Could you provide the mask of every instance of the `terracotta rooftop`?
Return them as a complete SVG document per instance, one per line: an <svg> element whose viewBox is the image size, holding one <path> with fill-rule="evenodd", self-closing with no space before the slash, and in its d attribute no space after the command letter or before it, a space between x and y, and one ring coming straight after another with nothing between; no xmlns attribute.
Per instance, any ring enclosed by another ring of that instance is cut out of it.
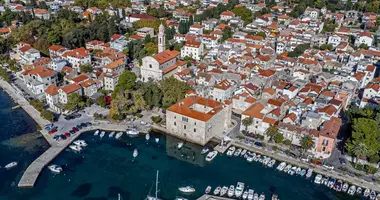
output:
<svg viewBox="0 0 380 200"><path fill-rule="evenodd" d="M31 69L25 70L26 71L22 72L22 75L31 75L40 76L42 78L50 77L56 75L56 72L47 68L46 68L42 66L37 66Z"/></svg>
<svg viewBox="0 0 380 200"><path fill-rule="evenodd" d="M158 61L160 65L161 64L162 64L180 55L180 52L179 52L175 50L166 50L162 52L154 55L152 57Z"/></svg>
<svg viewBox="0 0 380 200"><path fill-rule="evenodd" d="M74 81L76 83L80 83L90 78L86 75L87 74L82 73L81 74L72 79L72 81Z"/></svg>
<svg viewBox="0 0 380 200"><path fill-rule="evenodd" d="M122 65L124 65L124 61L121 59L119 59L115 61L108 64L104 66L104 68L113 69L114 69Z"/></svg>
<svg viewBox="0 0 380 200"><path fill-rule="evenodd" d="M75 83L74 84L70 84L63 87L61 89L64 93L69 94L70 94L82 88L81 87L79 84Z"/></svg>
<svg viewBox="0 0 380 200"><path fill-rule="evenodd" d="M45 89L45 93L49 95L54 95L58 94L58 88L56 86L52 85L49 86L49 87Z"/></svg>
<svg viewBox="0 0 380 200"><path fill-rule="evenodd" d="M260 112L264 109L264 105L260 104L254 104L251 106L241 114L249 116L253 118L262 119L264 115Z"/></svg>

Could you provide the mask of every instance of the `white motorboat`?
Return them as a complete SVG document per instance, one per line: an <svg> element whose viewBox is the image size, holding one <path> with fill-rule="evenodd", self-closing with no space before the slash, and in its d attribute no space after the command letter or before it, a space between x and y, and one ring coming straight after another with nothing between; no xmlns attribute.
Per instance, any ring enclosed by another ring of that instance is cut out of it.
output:
<svg viewBox="0 0 380 200"><path fill-rule="evenodd" d="M18 165L18 162L12 162L10 163L9 163L3 167L6 169L10 169Z"/></svg>
<svg viewBox="0 0 380 200"><path fill-rule="evenodd" d="M234 185L231 185L228 190L228 194L227 192L228 197L232 197L234 194L235 189Z"/></svg>
<svg viewBox="0 0 380 200"><path fill-rule="evenodd" d="M356 187L357 186L353 185L348 189L347 193L350 195L354 195L356 191Z"/></svg>
<svg viewBox="0 0 380 200"><path fill-rule="evenodd" d="M118 132L115 136L116 139L119 139L123 134L123 132Z"/></svg>
<svg viewBox="0 0 380 200"><path fill-rule="evenodd" d="M309 168L306 175L306 178L310 178L312 175L313 169L311 169Z"/></svg>
<svg viewBox="0 0 380 200"><path fill-rule="evenodd" d="M77 140L72 143L74 144L81 147L86 147L87 145L87 143L83 140Z"/></svg>
<svg viewBox="0 0 380 200"><path fill-rule="evenodd" d="M205 159L206 161L210 162L211 161L217 156L218 152L216 151L212 151L208 153Z"/></svg>
<svg viewBox="0 0 380 200"><path fill-rule="evenodd" d="M323 177L321 181L322 186L323 185L327 185L328 183L329 177Z"/></svg>
<svg viewBox="0 0 380 200"><path fill-rule="evenodd" d="M286 162L283 162L279 164L276 169L279 171L283 171L287 164Z"/></svg>
<svg viewBox="0 0 380 200"><path fill-rule="evenodd" d="M212 188L210 187L212 186L208 186L205 190L205 194L209 194Z"/></svg>
<svg viewBox="0 0 380 200"><path fill-rule="evenodd" d="M228 191L228 187L227 186L223 186L223 187L220 192L220 196L222 196L226 195L226 194Z"/></svg>
<svg viewBox="0 0 380 200"><path fill-rule="evenodd" d="M297 168L298 167L294 166L288 171L288 174L293 175L294 175Z"/></svg>
<svg viewBox="0 0 380 200"><path fill-rule="evenodd" d="M138 150L136 149L134 149L133 156L135 159L138 155Z"/></svg>
<svg viewBox="0 0 380 200"><path fill-rule="evenodd" d="M189 200L187 198L181 197L176 197L175 200Z"/></svg>
<svg viewBox="0 0 380 200"><path fill-rule="evenodd" d="M302 178L305 174L306 175L307 172L306 169L302 169L300 173L300 175Z"/></svg>
<svg viewBox="0 0 380 200"><path fill-rule="evenodd" d="M348 183L344 183L342 187L342 191L344 192L348 192L347 191L349 187L349 184ZM356 189L356 188L355 187L355 189Z"/></svg>
<svg viewBox="0 0 380 200"><path fill-rule="evenodd" d="M272 159L269 157L265 157L263 160L263 164L265 165L269 164L267 163Z"/></svg>
<svg viewBox="0 0 380 200"><path fill-rule="evenodd" d="M327 187L332 188L334 187L336 180L335 178L330 178L328 182Z"/></svg>
<svg viewBox="0 0 380 200"><path fill-rule="evenodd" d="M82 150L82 148L80 146L76 145L71 145L68 147L74 151L77 151L78 152Z"/></svg>
<svg viewBox="0 0 380 200"><path fill-rule="evenodd" d="M287 173L292 167L293 166L289 164L284 168L283 172Z"/></svg>
<svg viewBox="0 0 380 200"><path fill-rule="evenodd" d="M230 146L227 153L230 152L231 154L232 155L233 155L236 149L236 147L235 146L231 146L231 148Z"/></svg>
<svg viewBox="0 0 380 200"><path fill-rule="evenodd" d="M145 139L148 141L150 138L150 136L148 132L145 136Z"/></svg>
<svg viewBox="0 0 380 200"><path fill-rule="evenodd" d="M244 183L240 182L238 182L236 187L235 190L235 196L236 198L240 198L243 193L244 189Z"/></svg>
<svg viewBox="0 0 380 200"><path fill-rule="evenodd" d="M94 134L94 136L97 136L98 135L100 131L98 130L96 130Z"/></svg>
<svg viewBox="0 0 380 200"><path fill-rule="evenodd" d="M380 194L377 194L376 199L376 200L380 200Z"/></svg>
<svg viewBox="0 0 380 200"><path fill-rule="evenodd" d="M273 159L269 161L267 166L271 168L275 165L276 161L277 160Z"/></svg>
<svg viewBox="0 0 380 200"><path fill-rule="evenodd" d="M263 161L266 157L266 156L261 157L260 155L258 162L262 163Z"/></svg>
<svg viewBox="0 0 380 200"><path fill-rule="evenodd" d="M359 186L356 190L356 191L357 194L361 194L362 192L362 188L360 187Z"/></svg>
<svg viewBox="0 0 380 200"><path fill-rule="evenodd" d="M105 132L103 130L100 134L100 138L103 138L105 136Z"/></svg>
<svg viewBox="0 0 380 200"><path fill-rule="evenodd" d="M195 192L195 189L191 186L187 186L183 187L179 187L178 190L184 193L191 193Z"/></svg>
<svg viewBox="0 0 380 200"><path fill-rule="evenodd" d="M300 175L300 174L302 170L302 168L298 167L296 170L296 175Z"/></svg>
<svg viewBox="0 0 380 200"><path fill-rule="evenodd" d="M109 138L112 138L114 136L115 132L113 131L109 134Z"/></svg>
<svg viewBox="0 0 380 200"><path fill-rule="evenodd" d="M244 191L242 197L244 200L247 199L248 195L248 191Z"/></svg>
<svg viewBox="0 0 380 200"><path fill-rule="evenodd" d="M259 200L259 197L257 193L254 193L254 195L253 200Z"/></svg>
<svg viewBox="0 0 380 200"><path fill-rule="evenodd" d="M127 131L126 134L130 136L135 136L139 135L139 132L135 129L131 129Z"/></svg>
<svg viewBox="0 0 380 200"><path fill-rule="evenodd" d="M183 142L179 142L177 145L177 149L181 149L183 147L184 143Z"/></svg>
<svg viewBox="0 0 380 200"><path fill-rule="evenodd" d="M155 138L155 142L158 143L159 143L159 138Z"/></svg>
<svg viewBox="0 0 380 200"><path fill-rule="evenodd" d="M253 155L248 155L246 159L248 162L252 162L254 158Z"/></svg>
<svg viewBox="0 0 380 200"><path fill-rule="evenodd" d="M63 171L62 167L61 167L58 165L52 164L54 165L49 165L48 168L49 170L55 173L59 173Z"/></svg>
<svg viewBox="0 0 380 200"><path fill-rule="evenodd" d="M368 197L369 196L371 191L369 190L371 189L366 188L368 189L365 189L363 196L366 197Z"/></svg>
<svg viewBox="0 0 380 200"><path fill-rule="evenodd" d="M207 147L203 147L202 152L201 150L201 154L204 154L208 152L209 150L209 148Z"/></svg>
<svg viewBox="0 0 380 200"><path fill-rule="evenodd" d="M259 200L265 200L265 196L263 192L259 197Z"/></svg>
<svg viewBox="0 0 380 200"><path fill-rule="evenodd" d="M254 192L254 190L253 189L249 189L248 192L248 198L246 199L250 200L253 200Z"/></svg>
<svg viewBox="0 0 380 200"><path fill-rule="evenodd" d="M234 152L234 156L239 156L242 150L243 149L239 148Z"/></svg>
<svg viewBox="0 0 380 200"><path fill-rule="evenodd" d="M261 155L257 154L255 158L254 159L255 162L259 161L259 160L261 157Z"/></svg>
<svg viewBox="0 0 380 200"><path fill-rule="evenodd" d="M216 188L213 192L214 195L219 195L220 191L221 191L221 187L220 186L216 187Z"/></svg>
<svg viewBox="0 0 380 200"><path fill-rule="evenodd" d="M240 156L244 156L247 152L247 150L245 149L243 149L240 154Z"/></svg>
<svg viewBox="0 0 380 200"><path fill-rule="evenodd" d="M319 184L321 184L322 176L323 175L320 174L316 175L316 176L314 180L314 183Z"/></svg>
<svg viewBox="0 0 380 200"><path fill-rule="evenodd" d="M370 197L371 200L375 200L376 196L376 192L372 190L371 190L369 199Z"/></svg>

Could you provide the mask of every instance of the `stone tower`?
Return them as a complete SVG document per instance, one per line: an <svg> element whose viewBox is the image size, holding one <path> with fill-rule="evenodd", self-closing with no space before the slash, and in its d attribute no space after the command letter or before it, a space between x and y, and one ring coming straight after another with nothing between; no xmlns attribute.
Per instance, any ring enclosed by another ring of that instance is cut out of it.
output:
<svg viewBox="0 0 380 200"><path fill-rule="evenodd" d="M162 24L159 26L158 41L158 53L165 51L166 46L165 43L165 29L163 25Z"/></svg>

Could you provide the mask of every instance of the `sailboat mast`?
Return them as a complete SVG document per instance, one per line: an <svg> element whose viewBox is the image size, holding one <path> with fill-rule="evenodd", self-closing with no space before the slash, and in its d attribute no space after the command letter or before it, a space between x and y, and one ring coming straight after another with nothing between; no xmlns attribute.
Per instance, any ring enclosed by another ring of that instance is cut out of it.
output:
<svg viewBox="0 0 380 200"><path fill-rule="evenodd" d="M157 169L156 178L156 189L155 196L157 200L158 194L158 176L159 172Z"/></svg>

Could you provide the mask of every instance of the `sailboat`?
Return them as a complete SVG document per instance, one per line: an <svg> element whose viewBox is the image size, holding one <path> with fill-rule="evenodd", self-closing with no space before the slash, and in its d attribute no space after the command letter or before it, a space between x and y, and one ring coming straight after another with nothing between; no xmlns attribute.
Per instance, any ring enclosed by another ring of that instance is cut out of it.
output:
<svg viewBox="0 0 380 200"><path fill-rule="evenodd" d="M156 187L155 196L151 196L150 193L147 197L146 200L160 200L162 199L158 198L158 191L159 193L158 186L158 182L159 184L158 179L159 172L157 169L156 178Z"/></svg>

